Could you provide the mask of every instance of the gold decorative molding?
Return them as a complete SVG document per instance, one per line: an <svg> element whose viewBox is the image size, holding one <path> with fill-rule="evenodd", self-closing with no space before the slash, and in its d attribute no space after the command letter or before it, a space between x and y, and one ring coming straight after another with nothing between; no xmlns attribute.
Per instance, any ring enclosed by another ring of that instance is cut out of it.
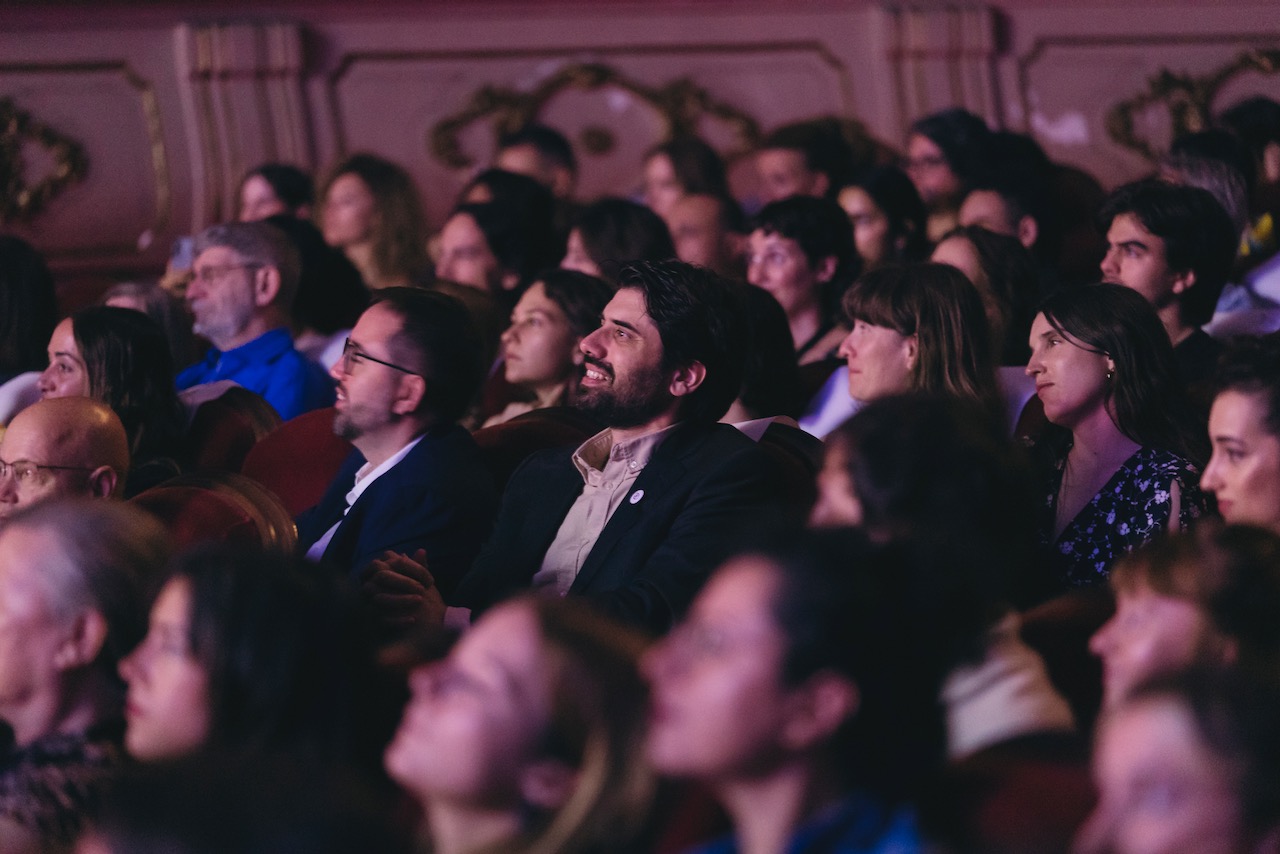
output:
<svg viewBox="0 0 1280 854"><path fill-rule="evenodd" d="M498 86L483 86L474 93L464 108L434 124L428 136L428 148L431 154L450 168L461 169L472 166L475 160L462 149L460 134L476 121L489 120L496 137L516 131L536 118L545 104L565 90L593 91L606 87L616 87L632 94L651 106L664 118L667 138L696 133L699 120L704 116L711 116L725 123L733 133L736 143L729 156L749 150L760 140L760 125L752 116L716 98L688 78L680 78L660 86L651 86L632 79L616 69L600 63L574 63L563 67L529 92ZM582 148L592 154L606 154L614 148L616 142L610 129L594 126L584 130L579 141Z"/></svg>
<svg viewBox="0 0 1280 854"><path fill-rule="evenodd" d="M0 221L7 224L16 222L29 223L44 209L48 202L69 186L82 181L89 167L83 145L34 118L30 113L18 108L11 98L0 98ZM44 148L52 159L52 166L43 177L33 183L28 183L23 148L28 143Z"/></svg>
<svg viewBox="0 0 1280 854"><path fill-rule="evenodd" d="M1162 104L1168 109L1173 136L1203 130L1211 126L1213 101L1223 86L1241 74L1252 71L1268 74L1280 73L1280 49L1255 49L1242 52L1236 58L1219 69L1208 74L1196 76L1175 73L1165 69L1149 79L1147 91L1117 104L1108 110L1105 121L1107 133L1114 142L1139 154L1151 162L1157 162L1162 154L1150 141L1141 137L1135 129L1135 116L1152 105Z"/></svg>

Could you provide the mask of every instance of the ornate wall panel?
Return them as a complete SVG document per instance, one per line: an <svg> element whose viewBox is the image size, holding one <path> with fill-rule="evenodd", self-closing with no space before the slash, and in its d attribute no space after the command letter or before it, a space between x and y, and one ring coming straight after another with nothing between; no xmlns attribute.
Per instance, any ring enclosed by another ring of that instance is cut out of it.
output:
<svg viewBox="0 0 1280 854"><path fill-rule="evenodd" d="M490 162L496 131L515 116L535 115L569 134L582 160L579 192L585 197L634 191L644 150L667 137L678 115L726 153L747 148L757 127L767 129L787 118L850 109L849 77L841 61L815 41L668 47L641 44L618 50L473 52L367 52L345 55L330 78L330 99L343 151L371 149L407 164L419 177L433 221L440 222L457 191L476 169Z"/></svg>

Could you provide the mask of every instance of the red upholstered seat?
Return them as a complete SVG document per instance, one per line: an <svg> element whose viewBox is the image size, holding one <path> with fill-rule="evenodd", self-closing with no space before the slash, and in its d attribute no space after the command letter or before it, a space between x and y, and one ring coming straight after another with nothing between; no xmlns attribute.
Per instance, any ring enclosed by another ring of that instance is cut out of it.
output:
<svg viewBox="0 0 1280 854"><path fill-rule="evenodd" d="M261 438L280 426L281 420L275 409L262 397L246 389L237 386L228 389L219 396L200 405L196 410L187 438L192 470L239 471L249 450Z"/></svg>
<svg viewBox="0 0 1280 854"><path fill-rule="evenodd" d="M539 450L561 447L568 448L575 447L604 428L598 422L581 411L568 407L551 407L528 412L503 423L478 430L473 436L493 474L499 491L503 489L514 470L531 454Z"/></svg>
<svg viewBox="0 0 1280 854"><path fill-rule="evenodd" d="M245 476L228 471L179 475L134 497L131 502L155 516L163 523L173 538L176 547L183 548L202 543L230 543L259 548L290 555L297 547L297 530L292 518L277 498L263 487Z"/></svg>
<svg viewBox="0 0 1280 854"><path fill-rule="evenodd" d="M256 442L245 457L241 472L272 491L294 517L317 504L353 448L351 443L333 434L334 409L330 407L302 414L283 424Z"/></svg>

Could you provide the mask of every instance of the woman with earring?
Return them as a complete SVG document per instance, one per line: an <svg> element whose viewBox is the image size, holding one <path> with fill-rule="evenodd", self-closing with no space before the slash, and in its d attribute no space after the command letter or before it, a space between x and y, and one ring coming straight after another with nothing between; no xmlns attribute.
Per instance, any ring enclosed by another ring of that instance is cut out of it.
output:
<svg viewBox="0 0 1280 854"><path fill-rule="evenodd" d="M1036 447L1044 496L1038 533L1062 582L1068 588L1104 583L1113 560L1167 530L1183 530L1204 511L1196 462L1204 457L1177 378L1173 350L1153 309L1138 293L1119 285L1102 284L1063 290L1043 303L1031 326L1031 357L1026 367L1051 426Z"/></svg>

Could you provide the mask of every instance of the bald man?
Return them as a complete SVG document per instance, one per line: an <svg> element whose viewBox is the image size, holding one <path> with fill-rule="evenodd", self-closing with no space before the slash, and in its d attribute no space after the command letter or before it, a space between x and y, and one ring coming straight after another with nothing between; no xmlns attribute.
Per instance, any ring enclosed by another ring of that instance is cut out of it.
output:
<svg viewBox="0 0 1280 854"><path fill-rule="evenodd" d="M124 428L116 414L104 404L86 397L68 397L38 401L15 416L0 441L0 522L19 509L56 497L79 496L114 498L121 495L129 466L128 443Z"/></svg>

